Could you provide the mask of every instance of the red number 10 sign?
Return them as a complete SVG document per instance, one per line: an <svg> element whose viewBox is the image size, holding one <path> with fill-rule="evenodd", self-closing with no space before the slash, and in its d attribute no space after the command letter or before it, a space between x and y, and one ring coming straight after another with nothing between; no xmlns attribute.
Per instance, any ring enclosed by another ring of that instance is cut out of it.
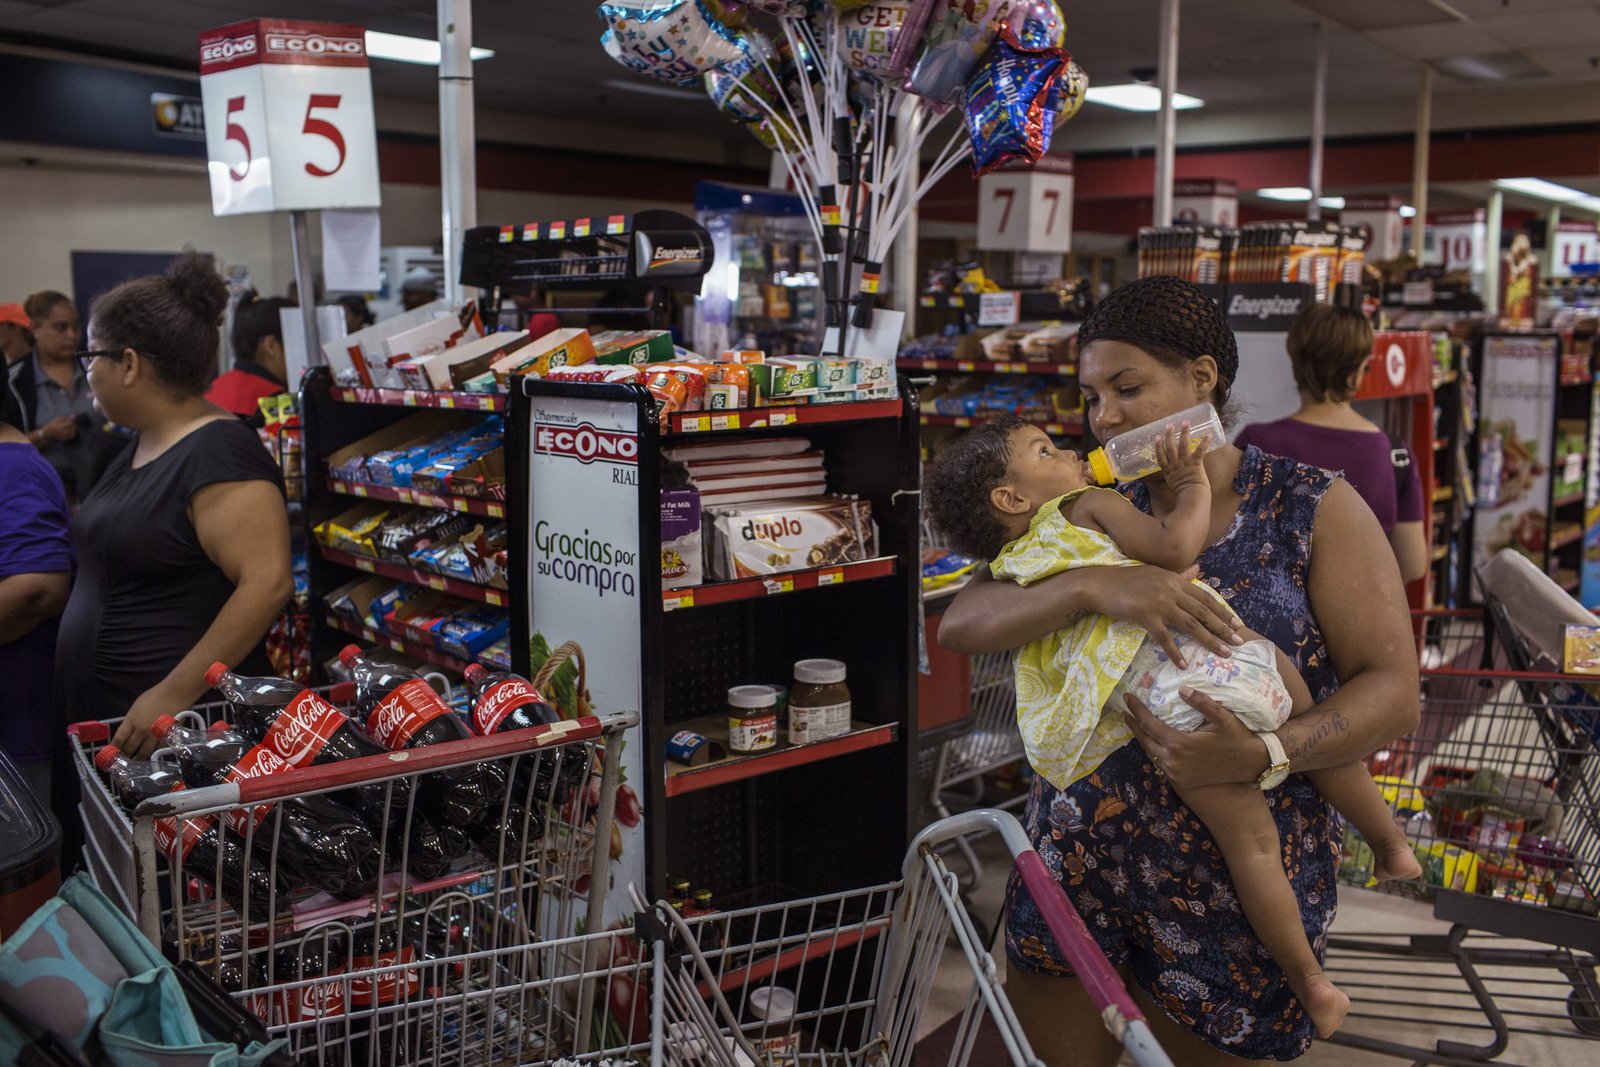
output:
<svg viewBox="0 0 1600 1067"><path fill-rule="evenodd" d="M273 211L381 206L370 74L362 27L354 25L256 18L205 32L199 37L201 82L213 208L217 216Z"/></svg>

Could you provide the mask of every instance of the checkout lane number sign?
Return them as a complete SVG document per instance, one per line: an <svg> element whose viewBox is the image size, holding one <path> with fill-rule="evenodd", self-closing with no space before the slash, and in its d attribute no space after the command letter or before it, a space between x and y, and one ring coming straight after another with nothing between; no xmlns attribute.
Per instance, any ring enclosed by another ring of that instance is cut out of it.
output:
<svg viewBox="0 0 1600 1067"><path fill-rule="evenodd" d="M377 152L370 75L362 26L278 19L252 19L203 32L199 39L201 84L213 211L218 216L272 211L335 208L372 208L380 206Z"/></svg>

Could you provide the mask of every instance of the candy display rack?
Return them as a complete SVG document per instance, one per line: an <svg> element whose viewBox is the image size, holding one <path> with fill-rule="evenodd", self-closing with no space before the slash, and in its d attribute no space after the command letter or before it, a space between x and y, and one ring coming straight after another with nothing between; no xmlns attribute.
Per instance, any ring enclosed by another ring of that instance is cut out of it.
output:
<svg viewBox="0 0 1600 1067"><path fill-rule="evenodd" d="M918 441L914 396L904 383L901 400L738 411L715 424L659 418L655 401L639 387L525 381L511 400L508 513L512 518L512 650L520 670L536 670L531 657L546 648L581 650L589 699L599 707L625 702L642 709L642 725L628 735L620 809L636 804L614 850L613 881L636 880L648 897L664 894L670 876L714 888L720 901L757 902L891 879L911 827L912 783L908 754L917 679ZM690 441L762 442L776 435L804 436L825 454L829 489L867 499L880 532L872 558L663 591L661 574L660 447ZM809 745L778 746L687 766L667 762L666 741L683 729L714 739L726 732L728 688L745 683L791 685L793 663L814 656L846 663L854 723L847 734Z"/></svg>

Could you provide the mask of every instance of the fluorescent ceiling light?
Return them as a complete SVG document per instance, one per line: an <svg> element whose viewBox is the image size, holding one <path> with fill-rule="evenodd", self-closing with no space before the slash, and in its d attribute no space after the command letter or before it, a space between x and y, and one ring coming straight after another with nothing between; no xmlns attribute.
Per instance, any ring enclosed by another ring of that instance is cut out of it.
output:
<svg viewBox="0 0 1600 1067"><path fill-rule="evenodd" d="M1309 201L1311 197L1310 189L1303 187L1270 187L1256 190L1256 195L1266 199L1285 201Z"/></svg>
<svg viewBox="0 0 1600 1067"><path fill-rule="evenodd" d="M1568 206L1573 206L1596 212L1600 212L1600 196L1585 195L1568 202Z"/></svg>
<svg viewBox="0 0 1600 1067"><path fill-rule="evenodd" d="M365 36L368 57L436 66L441 63L441 47L438 41L368 30ZM473 60L489 58L495 54L492 50L473 46L469 51Z"/></svg>
<svg viewBox="0 0 1600 1067"><path fill-rule="evenodd" d="M1341 196L1335 196L1333 197L1319 197L1318 204L1322 207L1337 210L1343 210L1346 204L1345 198Z"/></svg>
<svg viewBox="0 0 1600 1067"><path fill-rule="evenodd" d="M1401 206L1398 210L1399 215L1403 218L1411 218L1416 216L1417 212L1416 207L1406 204Z"/></svg>
<svg viewBox="0 0 1600 1067"><path fill-rule="evenodd" d="M1091 102L1125 110L1145 112L1155 112L1161 109L1161 93L1157 87L1144 84L1129 83L1103 86L1091 86L1086 93L1086 99ZM1177 111L1203 107L1204 100L1175 91L1172 104Z"/></svg>
<svg viewBox="0 0 1600 1067"><path fill-rule="evenodd" d="M1497 180L1494 184L1501 189L1515 192L1532 197L1559 202L1575 202L1583 199L1588 195L1580 190L1536 178L1514 178Z"/></svg>

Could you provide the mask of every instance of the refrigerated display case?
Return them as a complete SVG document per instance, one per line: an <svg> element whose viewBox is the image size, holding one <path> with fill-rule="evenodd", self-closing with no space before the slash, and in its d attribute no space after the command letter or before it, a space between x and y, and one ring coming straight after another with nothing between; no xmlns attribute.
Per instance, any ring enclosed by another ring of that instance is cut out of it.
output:
<svg viewBox="0 0 1600 1067"><path fill-rule="evenodd" d="M799 196L782 191L701 181L696 185L696 213L699 223L710 233L716 264L707 275L696 303L692 336L695 350L711 357L729 348L764 350L772 354L819 352L824 318L819 252L806 218L806 207Z"/></svg>

